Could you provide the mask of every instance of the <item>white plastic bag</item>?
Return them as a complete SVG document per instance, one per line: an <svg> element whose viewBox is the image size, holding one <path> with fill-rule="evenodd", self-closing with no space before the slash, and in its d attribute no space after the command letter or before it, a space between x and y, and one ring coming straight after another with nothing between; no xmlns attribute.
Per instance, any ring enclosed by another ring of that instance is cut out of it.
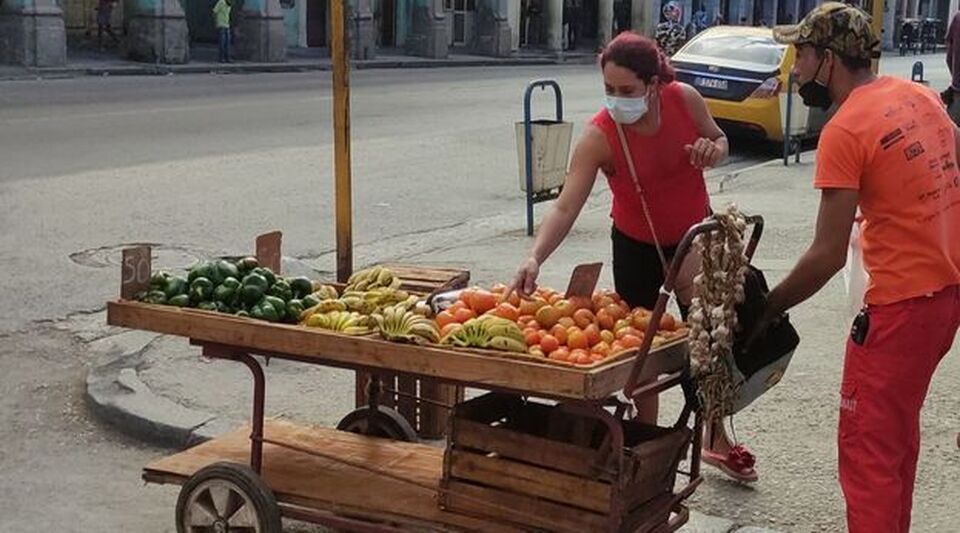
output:
<svg viewBox="0 0 960 533"><path fill-rule="evenodd" d="M843 270L843 275L848 297L848 313L851 318L855 317L863 307L866 288L869 283L869 275L866 271L863 262L863 255L860 237L861 233L861 223L862 217L858 214L851 229L846 263Z"/></svg>

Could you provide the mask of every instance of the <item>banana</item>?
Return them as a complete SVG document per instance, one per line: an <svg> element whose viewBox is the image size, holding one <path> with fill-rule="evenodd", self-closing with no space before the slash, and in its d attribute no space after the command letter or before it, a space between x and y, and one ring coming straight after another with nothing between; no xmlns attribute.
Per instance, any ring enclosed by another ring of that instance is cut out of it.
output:
<svg viewBox="0 0 960 533"><path fill-rule="evenodd" d="M366 326L352 326L344 328L343 333L350 335L367 335L372 333L375 331L371 328Z"/></svg>
<svg viewBox="0 0 960 533"><path fill-rule="evenodd" d="M394 279L394 275L390 270L386 269L381 269L376 279L376 284L381 287L389 287Z"/></svg>
<svg viewBox="0 0 960 533"><path fill-rule="evenodd" d="M526 343L509 337L501 336L493 336L487 343L487 347L499 350L517 352L527 352L527 347Z"/></svg>

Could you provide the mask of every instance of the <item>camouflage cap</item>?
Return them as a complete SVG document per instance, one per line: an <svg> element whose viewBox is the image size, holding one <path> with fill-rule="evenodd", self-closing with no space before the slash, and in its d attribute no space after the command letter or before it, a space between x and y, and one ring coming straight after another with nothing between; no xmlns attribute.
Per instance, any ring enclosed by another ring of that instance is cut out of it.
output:
<svg viewBox="0 0 960 533"><path fill-rule="evenodd" d="M828 48L840 55L855 59L871 59L879 57L879 41L873 28L871 17L859 8L839 2L825 2L810 12L796 25L774 27L773 33L777 42L796 45L807 44L823 48Z"/></svg>

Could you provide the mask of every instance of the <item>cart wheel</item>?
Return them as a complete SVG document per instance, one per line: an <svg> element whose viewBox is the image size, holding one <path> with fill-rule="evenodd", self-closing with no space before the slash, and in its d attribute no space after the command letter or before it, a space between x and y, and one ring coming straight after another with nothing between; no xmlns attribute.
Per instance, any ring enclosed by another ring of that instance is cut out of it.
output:
<svg viewBox="0 0 960 533"><path fill-rule="evenodd" d="M370 407L359 408L346 415L337 425L338 430L401 441L410 442L418 442L418 436L407 420L394 409L379 405L377 411L373 412Z"/></svg>
<svg viewBox="0 0 960 533"><path fill-rule="evenodd" d="M247 466L234 463L221 462L205 467L189 478L180 491L176 509L176 525L178 533L241 533L282 533L280 512L274 494L254 471Z"/></svg>

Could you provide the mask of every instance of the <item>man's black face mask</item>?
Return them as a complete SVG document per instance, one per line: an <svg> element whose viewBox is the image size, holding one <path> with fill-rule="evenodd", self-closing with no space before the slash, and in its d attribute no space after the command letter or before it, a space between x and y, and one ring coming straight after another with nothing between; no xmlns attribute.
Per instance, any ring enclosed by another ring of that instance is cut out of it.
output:
<svg viewBox="0 0 960 533"><path fill-rule="evenodd" d="M828 85L833 73L831 69L827 82L823 83L817 80L818 75L826 58L825 56L821 61L813 78L800 86L798 93L807 107L818 107L826 111L831 106L833 102L828 89Z"/></svg>

